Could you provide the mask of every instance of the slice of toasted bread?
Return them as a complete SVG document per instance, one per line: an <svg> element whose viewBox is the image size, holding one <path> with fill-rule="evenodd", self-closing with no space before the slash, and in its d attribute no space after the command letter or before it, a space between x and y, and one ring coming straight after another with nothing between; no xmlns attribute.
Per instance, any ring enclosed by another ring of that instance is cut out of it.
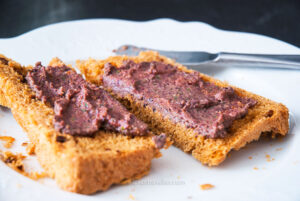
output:
<svg viewBox="0 0 300 201"><path fill-rule="evenodd" d="M68 191L85 194L90 194L100 190L106 190L113 184L128 182L146 175L150 169L151 161L154 157L159 157L160 153L152 139L151 135L140 137L129 137L118 133L102 131L97 132L94 137L76 137L58 132L54 129L53 124L54 113L53 109L35 98L34 93L24 81L24 77L27 69L3 56L0 56L9 62L0 62L0 104L10 108L16 120L27 133L30 140L35 146L35 152L41 165L50 176L54 178L60 187ZM59 60L55 60L51 64L59 64Z"/></svg>
<svg viewBox="0 0 300 201"><path fill-rule="evenodd" d="M223 139L210 139L200 136L196 137L195 132L178 123L176 124L164 117L158 112L153 112L150 107L143 107L143 102L135 100L131 95L123 98L117 94L112 94L122 102L137 116L145 122L155 131L164 132L169 136L175 145L184 151L192 154L193 156L204 164L211 166L219 165L223 161L231 150L238 150L251 141L258 140L262 133L266 132L271 133L274 137L276 134L285 135L288 131L289 127L288 122L289 115L288 110L284 105L246 91L237 87L233 87L236 92L239 96L256 99L257 103L254 107L250 109L245 117L234 121L228 132L228 136ZM161 61L176 66L181 70L187 72L192 72L192 71L170 59L162 56L155 52L141 52L139 56L135 57L119 56L114 56L104 60L97 60L91 59L84 61L77 61L77 66L88 81L101 85L104 64L109 62L116 67L120 67L125 60L132 60L137 63L142 62ZM203 74L201 74L202 79L222 87L230 85Z"/></svg>

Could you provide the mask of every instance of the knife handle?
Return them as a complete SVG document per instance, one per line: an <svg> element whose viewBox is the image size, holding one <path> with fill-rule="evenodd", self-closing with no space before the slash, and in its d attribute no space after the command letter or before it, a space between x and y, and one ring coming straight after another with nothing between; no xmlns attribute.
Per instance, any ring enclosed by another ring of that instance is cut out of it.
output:
<svg viewBox="0 0 300 201"><path fill-rule="evenodd" d="M272 68L289 69L293 69L300 70L300 55L272 55L256 54L252 54L230 53L222 52L218 54L218 55L213 61L214 63L225 66L247 67L259 67Z"/></svg>

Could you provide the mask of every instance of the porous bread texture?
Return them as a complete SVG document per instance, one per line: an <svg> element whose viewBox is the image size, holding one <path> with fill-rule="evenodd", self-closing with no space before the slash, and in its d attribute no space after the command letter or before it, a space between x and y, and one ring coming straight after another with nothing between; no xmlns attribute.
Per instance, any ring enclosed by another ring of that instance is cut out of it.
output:
<svg viewBox="0 0 300 201"><path fill-rule="evenodd" d="M175 124L167 118L162 116L158 111L154 111L148 106L145 107L142 101L134 99L132 96L122 97L117 94L112 94L116 97L131 111L150 126L153 131L159 133L164 132L169 136L175 145L184 151L191 154L204 164L211 166L215 166L223 162L228 154L232 150L239 150L248 143L259 139L262 133L268 132L273 136L278 135L286 135L289 129L288 118L289 120L289 114L288 110L284 105L246 91L242 89L229 85L228 83L217 80L207 75L200 73L200 77L204 80L215 84L222 87L232 86L239 96L256 99L257 104L249 110L245 117L234 121L232 126L228 130L228 136L222 139L212 139L206 138L200 135L196 135L193 129L187 128L183 125L179 123ZM176 66L181 70L187 72L193 72L193 70L188 69L182 65L173 60L160 55L157 52L150 51L146 52L141 52L138 57L118 56L114 56L110 57L105 60L100 60L90 59L83 61L77 61L77 66L85 76L87 80L100 85L102 84L102 77L104 64L109 62L116 67L120 67L125 60L132 60L137 63L144 62L159 61Z"/></svg>
<svg viewBox="0 0 300 201"><path fill-rule="evenodd" d="M0 61L0 104L10 108L16 120L27 133L30 140L35 146L35 152L41 165L50 177L55 178L57 183L62 189L73 192L85 194L91 194L97 191L108 189L111 185L125 182L127 183L134 179L136 179L148 174L152 159L160 156L160 151L156 148L151 136L131 137L112 132L100 131L96 133L95 137L76 137L58 132L54 129L53 124L54 112L52 108L35 98L34 93L24 81L24 76L26 73L26 69L15 62L10 61L7 66ZM57 136L63 136L66 142L57 142ZM51 64L59 64L59 60L54 60ZM25 72L23 75L19 72ZM5 58L2 54L0 57Z"/></svg>

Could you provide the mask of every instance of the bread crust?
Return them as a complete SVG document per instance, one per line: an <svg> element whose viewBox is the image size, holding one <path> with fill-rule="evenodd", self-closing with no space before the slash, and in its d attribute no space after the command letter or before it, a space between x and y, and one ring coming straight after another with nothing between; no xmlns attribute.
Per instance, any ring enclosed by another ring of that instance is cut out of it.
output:
<svg viewBox="0 0 300 201"><path fill-rule="evenodd" d="M161 155L158 149L156 148L151 135L139 137L129 137L118 133L102 131L97 132L93 138L89 137L76 137L60 133L55 130L52 123L54 117L54 113L53 109L35 98L34 94L29 87L24 81L24 76L28 69L10 60L8 64L4 64L0 62L0 104L10 108L14 117L28 135L29 139L35 146L35 152L40 163L50 177L55 179L57 183L62 189L73 192L85 194L91 194L101 190L107 190L111 185L120 183L129 182L148 174L151 164L152 159ZM66 142L57 142L57 136L63 136ZM0 54L0 58L7 58Z"/></svg>
<svg viewBox="0 0 300 201"><path fill-rule="evenodd" d="M289 113L287 108L283 104L275 102L247 91L218 80L204 74L200 73L201 78L206 81L210 82L222 87L231 86L239 96L256 99L257 103L253 108L249 109L248 114L243 118L234 121L232 126L228 129L229 135L222 139L209 139L202 136L196 136L195 132L191 128L187 128L183 125L178 123L176 124L164 117L158 112L153 112L149 106L144 107L143 102L136 100L131 96L121 97L116 94L112 94L116 97L131 111L138 117L148 124L154 132L164 132L169 136L175 145L184 151L191 154L202 163L210 166L214 166L218 165L225 160L228 154L232 150L238 150L245 146L252 141L258 140L263 133L270 133L273 137L278 134L283 136L287 134L289 127L288 118L289 120ZM77 61L77 66L85 76L87 80L99 85L102 85L102 77L104 64L108 62L112 63L115 67L120 67L124 61L129 59L135 62L145 62L158 61L170 64L176 66L181 70L187 72L194 72L173 60L160 55L156 52L150 51L147 52L141 52L139 56L135 57L121 56L112 56L105 60L99 60L89 59L85 61Z"/></svg>

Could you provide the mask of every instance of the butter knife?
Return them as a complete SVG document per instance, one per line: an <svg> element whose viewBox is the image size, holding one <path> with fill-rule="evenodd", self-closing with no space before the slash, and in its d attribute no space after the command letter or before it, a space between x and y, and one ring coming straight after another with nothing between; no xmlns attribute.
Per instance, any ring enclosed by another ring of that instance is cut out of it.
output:
<svg viewBox="0 0 300 201"><path fill-rule="evenodd" d="M214 66L237 67L247 67L270 68L289 69L300 70L300 55L276 54L248 54L240 53L220 52L215 54L202 51L172 51L158 50L142 47L138 47L131 45L121 45L118 49L114 50L115 54L120 55L136 56L142 51L150 51L148 50L156 51L165 56L171 58L184 65L192 67L200 67L204 64L217 64Z"/></svg>

